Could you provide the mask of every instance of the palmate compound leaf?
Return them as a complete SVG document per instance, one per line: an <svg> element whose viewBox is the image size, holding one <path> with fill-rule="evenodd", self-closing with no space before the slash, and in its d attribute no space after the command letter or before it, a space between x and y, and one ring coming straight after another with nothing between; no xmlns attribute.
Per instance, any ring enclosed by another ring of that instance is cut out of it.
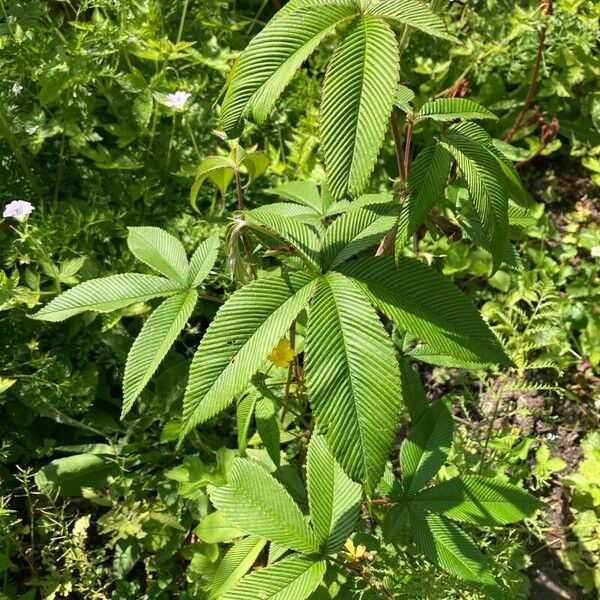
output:
<svg viewBox="0 0 600 600"><path fill-rule="evenodd" d="M285 276L276 276L257 280L238 290L221 308L207 330L193 359L187 388L185 393L183 411L182 438L196 425L214 416L228 406L235 396L243 392L252 376L266 360L269 353L284 336L292 321L307 304L317 283L313 276L303 273L296 273Z"/></svg>
<svg viewBox="0 0 600 600"><path fill-rule="evenodd" d="M325 561L313 558L296 555L291 555L263 569L252 572L241 580L236 586L223 596L220 600L304 600L312 594L320 583L325 573L326 567Z"/></svg>
<svg viewBox="0 0 600 600"><path fill-rule="evenodd" d="M129 412L135 400L147 384L190 317L196 304L198 297L194 290L180 292L168 299L152 313L145 323L130 350L126 362L123 385L123 403L121 419Z"/></svg>
<svg viewBox="0 0 600 600"><path fill-rule="evenodd" d="M307 459L307 482L311 520L320 546L326 553L337 552L351 535L359 515L361 495L361 488L360 484L353 482L345 473L332 454L324 437L319 434L313 434L309 445Z"/></svg>
<svg viewBox="0 0 600 600"><path fill-rule="evenodd" d="M413 427L401 446L400 461L405 491L409 497L414 494L430 481L444 463L451 447L453 430L453 419L447 406L441 400L429 407L427 411Z"/></svg>
<svg viewBox="0 0 600 600"><path fill-rule="evenodd" d="M400 256L406 243L422 224L432 207L443 197L452 162L452 157L449 152L437 143L435 146L427 148L421 152L411 166L408 178L408 196L402 204L396 235L396 256Z"/></svg>
<svg viewBox="0 0 600 600"><path fill-rule="evenodd" d="M489 241L490 251L492 255L494 273L502 263L508 238L508 186L502 166L498 160L487 147L483 145L477 140L467 135L467 131L457 126L465 124L458 124L450 127L440 142L453 156L457 163L459 171L466 181L475 208L481 220L482 226Z"/></svg>
<svg viewBox="0 0 600 600"><path fill-rule="evenodd" d="M180 241L169 233L158 227L130 227L127 241L129 249L138 259L168 278L183 285L187 285L189 267L185 250Z"/></svg>
<svg viewBox="0 0 600 600"><path fill-rule="evenodd" d="M460 119L467 120L498 120L496 116L484 107L473 101L465 98L440 98L435 100L425 103L415 115L415 119L426 118L444 122Z"/></svg>
<svg viewBox="0 0 600 600"><path fill-rule="evenodd" d="M249 571L264 548L267 541L257 536L248 536L234 544L226 553L220 562L211 581L209 600L215 600L227 592Z"/></svg>
<svg viewBox="0 0 600 600"><path fill-rule="evenodd" d="M518 487L500 479L474 475L467 475L444 481L432 487L420 491L411 501L411 505L419 510L440 514L454 520L480 525L502 525L516 522L530 516L544 504Z"/></svg>
<svg viewBox="0 0 600 600"><path fill-rule="evenodd" d="M355 196L362 192L374 167L387 127L397 89L399 68L399 50L394 33L386 23L372 16L364 15L354 21L345 34L344 39L333 55L326 73L320 110L322 141L329 190L335 199L341 199L347 194Z"/></svg>
<svg viewBox="0 0 600 600"><path fill-rule="evenodd" d="M62 293L39 311L30 317L34 319L58 322L81 313L89 311L105 313L114 311L138 302L143 302L153 298L164 296L171 296L183 290L182 286L178 283L162 277L135 273L133 274L122 274L86 281Z"/></svg>
<svg viewBox="0 0 600 600"><path fill-rule="evenodd" d="M307 553L312 553L318 550L316 537L299 508L283 485L267 472L265 468L246 459L236 458L227 485L218 488L210 494L211 501L230 523L249 534L273 541L287 548Z"/></svg>
<svg viewBox="0 0 600 600"><path fill-rule="evenodd" d="M298 8L298 10L289 11L273 20L252 40L235 65L228 89L224 99L221 115L221 127L229 136L238 133L242 118L249 113L259 123L265 120L278 98L302 64L312 53L323 39L331 33L340 22L357 14L356 5L350 0L342 0L335 2Z"/></svg>
<svg viewBox="0 0 600 600"><path fill-rule="evenodd" d="M449 573L469 583L484 589L487 597L495 600L499 600L503 597L493 576L486 558L477 547L469 536L453 523L437 515L423 513L419 511L410 510L409 514L412 533L414 543L427 559Z"/></svg>
<svg viewBox="0 0 600 600"><path fill-rule="evenodd" d="M476 364L511 364L495 336L485 323L478 312L462 294L448 280L431 268L414 259L402 258L396 263L393 257L374 257L353 261L340 266L338 270L353 280L375 306L402 329L421 339L441 353Z"/></svg>
<svg viewBox="0 0 600 600"><path fill-rule="evenodd" d="M321 432L326 436L329 446L346 473L356 481L364 482L369 494L379 482L393 442L401 401L400 378L398 364L392 344L377 314L357 287L340 273L333 272L321 278L310 308L305 356L305 369L306 383L311 405Z"/></svg>
<svg viewBox="0 0 600 600"><path fill-rule="evenodd" d="M366 13L389 20L395 23L410 26L430 35L456 42L456 38L450 35L447 31L443 19L431 11L426 4L418 0L381 0L381 1L368 3L365 9Z"/></svg>

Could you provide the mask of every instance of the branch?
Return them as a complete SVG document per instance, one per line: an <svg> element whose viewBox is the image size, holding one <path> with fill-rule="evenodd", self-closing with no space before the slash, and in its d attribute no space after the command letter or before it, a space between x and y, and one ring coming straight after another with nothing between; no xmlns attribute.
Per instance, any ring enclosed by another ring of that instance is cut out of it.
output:
<svg viewBox="0 0 600 600"><path fill-rule="evenodd" d="M548 27L548 21L546 20L539 32L539 39L535 62L528 91L523 105L512 128L507 132L504 139L508 144L522 125L526 114L530 106L536 91L540 72L544 49L546 35ZM540 10L542 14L547 15L552 14L552 0L540 0Z"/></svg>

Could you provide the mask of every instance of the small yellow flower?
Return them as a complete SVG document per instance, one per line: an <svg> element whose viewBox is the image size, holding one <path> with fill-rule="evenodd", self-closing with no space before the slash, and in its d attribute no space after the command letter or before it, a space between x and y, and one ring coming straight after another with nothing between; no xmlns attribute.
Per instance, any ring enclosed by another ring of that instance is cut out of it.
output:
<svg viewBox="0 0 600 600"><path fill-rule="evenodd" d="M268 356L268 359L276 366L282 368L286 368L295 357L295 353L291 346L290 341L286 338L284 338L279 341L278 345L274 348Z"/></svg>
<svg viewBox="0 0 600 600"><path fill-rule="evenodd" d="M353 560L360 560L365 554L366 550L366 546L362 544L356 546L351 538L348 538L344 546L348 552L348 553Z"/></svg>

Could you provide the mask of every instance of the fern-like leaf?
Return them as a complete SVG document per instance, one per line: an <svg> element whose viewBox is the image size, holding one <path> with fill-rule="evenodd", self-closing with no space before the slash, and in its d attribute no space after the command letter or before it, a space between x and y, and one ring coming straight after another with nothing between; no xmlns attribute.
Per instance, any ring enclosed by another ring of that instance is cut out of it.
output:
<svg viewBox="0 0 600 600"><path fill-rule="evenodd" d="M246 459L236 458L226 485L213 491L210 496L212 502L228 521L247 533L271 540L288 548L307 553L315 552L318 548L315 536L298 506L284 487L261 466Z"/></svg>
<svg viewBox="0 0 600 600"><path fill-rule="evenodd" d="M321 280L310 308L305 363L306 383L312 408L321 431L325 433L331 450L348 475L357 481L364 482L368 491L372 491L379 481L392 445L401 401L399 368L391 342L376 313L353 283L340 274L333 272Z"/></svg>
<svg viewBox="0 0 600 600"><path fill-rule="evenodd" d="M284 335L291 322L308 302L316 283L315 279L305 274L293 274L288 277L271 277L254 281L238 291L222 306L206 332L192 362L187 390L184 399L182 437L186 435L194 426L210 418L228 406L234 396L242 392L252 376L265 361L269 353Z"/></svg>
<svg viewBox="0 0 600 600"><path fill-rule="evenodd" d="M61 294L32 316L33 319L58 322L87 311L104 313L111 312L138 302L142 302L156 297L169 296L181 291L182 285L165 278L152 275L138 274L120 274L104 278L87 281L76 286Z"/></svg>
<svg viewBox="0 0 600 600"><path fill-rule="evenodd" d="M362 192L374 167L384 137L397 88L399 65L399 53L394 33L386 23L368 14L355 20L346 33L344 40L336 50L329 64L324 84L321 111L322 143L327 172L329 190L335 199L340 199L348 193L355 196Z"/></svg>
<svg viewBox="0 0 600 600"><path fill-rule="evenodd" d="M124 397L121 418L125 416L131 409L135 400L147 384L190 317L197 302L197 293L193 291L179 293L165 301L160 307L156 309L148 319L133 344L128 355L124 373L123 390Z"/></svg>

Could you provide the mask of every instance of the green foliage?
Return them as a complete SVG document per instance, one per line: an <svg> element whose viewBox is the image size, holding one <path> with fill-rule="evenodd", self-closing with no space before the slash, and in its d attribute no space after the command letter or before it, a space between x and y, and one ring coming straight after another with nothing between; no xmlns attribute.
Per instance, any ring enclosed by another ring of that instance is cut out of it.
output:
<svg viewBox="0 0 600 600"><path fill-rule="evenodd" d="M36 209L27 219L0 221L0 579L5 597L168 598L388 599L529 598L527 567L554 548L576 583L591 593L597 585L597 440L592 433L581 444L586 458L576 467L574 436L595 424L600 321L593 308L598 297L595 191L568 162L548 162L553 153L576 155L589 170L597 171L597 9L589 3L555 0L553 13L499 2L429 7L417 0L291 0L280 10L265 0L198 2L0 2L0 63L6 82L0 92L0 186L6 197L30 198ZM559 513L544 514L538 497L558 498L568 488L571 518L560 537L551 532ZM518 124L540 38L545 38L539 81ZM134 257L157 274L133 273ZM573 187L582 198L572 210Z"/></svg>
<svg viewBox="0 0 600 600"><path fill-rule="evenodd" d="M171 295L147 320L128 353L123 384L123 401L122 418L130 411L134 402L155 372L192 314L198 299L195 289L209 273L217 259L215 240L210 238L199 247L189 266L184 248L178 240L159 228L138 227L129 229L128 246L137 258L170 278L166 279L154 276L137 274L118 275L102 279L87 281L69 290L55 299L33 316L39 320L59 321L86 311L109 312L161 295Z"/></svg>
<svg viewBox="0 0 600 600"><path fill-rule="evenodd" d="M221 125L228 136L241 134L243 116L250 116L259 124L264 122L295 72L323 40L340 25L349 22L344 38L334 53L328 66L321 105L321 124L324 159L327 167L329 188L334 198L341 199L348 193L355 196L363 192L374 166L385 132L397 91L399 60L398 45L389 23L411 26L436 36L449 38L442 20L416 0L388 1L364 7L354 0L329 0L322 4L298 2L289 4L249 45L238 61L230 78L221 113Z"/></svg>

